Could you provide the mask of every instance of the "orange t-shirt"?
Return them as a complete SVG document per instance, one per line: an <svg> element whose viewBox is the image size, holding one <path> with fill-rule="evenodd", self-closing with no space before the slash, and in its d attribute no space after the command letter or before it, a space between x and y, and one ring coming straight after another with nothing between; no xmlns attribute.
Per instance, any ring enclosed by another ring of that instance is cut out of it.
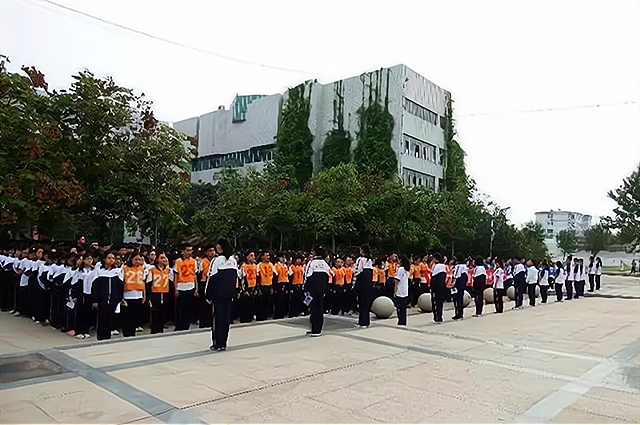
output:
<svg viewBox="0 0 640 425"><path fill-rule="evenodd" d="M169 293L169 278L171 271L169 267L165 267L164 269L159 269L154 266L149 271L149 275L147 281L151 283L150 291L154 293Z"/></svg>
<svg viewBox="0 0 640 425"><path fill-rule="evenodd" d="M380 283L384 283L386 280L385 270L379 267L374 267L373 269L372 282Z"/></svg>
<svg viewBox="0 0 640 425"><path fill-rule="evenodd" d="M286 265L282 263L277 263L275 266L276 271L278 276L278 283L288 283L289 279L288 278L288 270Z"/></svg>
<svg viewBox="0 0 640 425"><path fill-rule="evenodd" d="M257 266L256 264L252 264L244 263L242 266L242 270L244 275L246 278L246 280L248 287L252 288L256 286L257 282Z"/></svg>
<svg viewBox="0 0 640 425"><path fill-rule="evenodd" d="M292 282L294 285L303 284L304 282L304 266L300 265L291 265L290 268L292 276Z"/></svg>
<svg viewBox="0 0 640 425"><path fill-rule="evenodd" d="M271 262L261 262L258 267L258 271L260 276L260 286L271 286L273 282L274 267Z"/></svg>
<svg viewBox="0 0 640 425"><path fill-rule="evenodd" d="M176 283L195 283L196 279L196 263L195 259L191 258L185 260L181 258L176 260L174 266L176 273Z"/></svg>
<svg viewBox="0 0 640 425"><path fill-rule="evenodd" d="M421 282L429 284L431 279L431 270L427 264L423 262L420 266L422 276L421 278Z"/></svg>
<svg viewBox="0 0 640 425"><path fill-rule="evenodd" d="M145 287L144 282L144 272L145 268L141 265L142 266L132 266L134 267L125 266L122 268L124 273L124 291L144 291Z"/></svg>
<svg viewBox="0 0 640 425"><path fill-rule="evenodd" d="M335 276L335 284L338 285L343 285L345 282L345 277L346 273L344 267L337 268L333 267L333 272Z"/></svg>
<svg viewBox="0 0 640 425"><path fill-rule="evenodd" d="M391 277L395 276L397 267L397 263L393 262L389 261L391 262L388 262L388 273L389 277Z"/></svg>
<svg viewBox="0 0 640 425"><path fill-rule="evenodd" d="M345 281L348 285L349 284L353 283L353 272L354 274L353 268L349 267L345 267Z"/></svg>
<svg viewBox="0 0 640 425"><path fill-rule="evenodd" d="M201 261L202 271L201 281L204 282L207 280L210 267L212 261L206 257Z"/></svg>

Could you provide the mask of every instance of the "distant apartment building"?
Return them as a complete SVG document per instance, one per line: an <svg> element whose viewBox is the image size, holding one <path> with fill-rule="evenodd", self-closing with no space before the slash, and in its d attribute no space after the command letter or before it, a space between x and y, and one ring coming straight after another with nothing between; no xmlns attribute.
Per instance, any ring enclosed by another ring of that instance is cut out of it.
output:
<svg viewBox="0 0 640 425"><path fill-rule="evenodd" d="M311 110L308 126L314 136L312 161L315 172L320 169L322 149L327 133L334 128L337 101L341 102L341 110L344 129L350 132L353 141L352 150L356 147L359 127L358 110L369 98L372 90L377 89L383 92L394 122L392 146L398 160L398 175L406 185L427 187L437 191L443 186L445 164L444 115L449 93L403 64L325 84L307 82L307 90L311 90L310 97ZM174 123L172 127L184 134L198 139L198 157L193 160L191 179L193 183L214 181L218 172L227 167L235 168L244 173L250 166L259 171L274 158L279 105L288 98L285 94L236 96L228 110L223 105L215 111Z"/></svg>
<svg viewBox="0 0 640 425"><path fill-rule="evenodd" d="M559 254L559 249L557 245L556 238L559 233L564 230L568 230L575 231L578 239L583 239L585 231L591 226L592 216L576 212L559 210L555 211L551 210L552 211L535 212L535 222L541 224L545 232L545 243L551 255L555 255Z"/></svg>

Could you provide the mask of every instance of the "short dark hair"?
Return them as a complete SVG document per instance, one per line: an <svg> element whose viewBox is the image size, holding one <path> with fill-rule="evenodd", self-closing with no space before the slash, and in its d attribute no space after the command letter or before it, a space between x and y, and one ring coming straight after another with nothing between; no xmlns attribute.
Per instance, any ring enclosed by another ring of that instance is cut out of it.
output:
<svg viewBox="0 0 640 425"><path fill-rule="evenodd" d="M222 238L218 239L217 243L222 249L222 253L227 259L233 255L234 253L234 249L230 242L227 239ZM209 249L208 247L207 250Z"/></svg>

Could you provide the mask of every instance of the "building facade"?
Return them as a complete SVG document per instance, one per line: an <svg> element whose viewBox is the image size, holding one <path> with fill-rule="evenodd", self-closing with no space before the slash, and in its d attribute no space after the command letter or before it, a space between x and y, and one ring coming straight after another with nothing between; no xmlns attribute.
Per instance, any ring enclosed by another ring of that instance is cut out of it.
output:
<svg viewBox="0 0 640 425"><path fill-rule="evenodd" d="M336 113L342 113L343 128L351 133L352 141L352 153L356 146L359 127L358 110L376 99L387 104L394 121L392 146L398 161L397 175L407 185L428 187L436 191L442 188L446 158L444 134L444 115L449 93L404 65L397 65L327 84L312 82L305 83L305 91L310 97L311 111L308 126L314 136L312 161L315 173L320 170L322 149L327 134L336 127ZM223 168L230 167L246 172L249 166L259 171L274 158L279 109L282 102L286 102L287 92L283 94L267 95L237 96L228 110L221 106L216 111L174 123L174 128L183 134L198 138L198 157L193 161L192 182L212 182Z"/></svg>
<svg viewBox="0 0 640 425"><path fill-rule="evenodd" d="M552 256L560 254L560 251L557 245L556 239L559 233L564 230L574 231L579 240L584 238L585 231L591 226L592 216L576 212L560 210L556 211L552 211L535 212L535 222L540 224L544 228L545 234L545 243L549 251Z"/></svg>

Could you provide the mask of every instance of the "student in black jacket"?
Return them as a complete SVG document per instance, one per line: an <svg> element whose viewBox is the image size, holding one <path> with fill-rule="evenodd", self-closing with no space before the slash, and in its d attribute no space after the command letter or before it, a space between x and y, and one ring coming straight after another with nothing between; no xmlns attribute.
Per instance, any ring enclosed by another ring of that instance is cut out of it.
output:
<svg viewBox="0 0 640 425"><path fill-rule="evenodd" d="M91 284L93 307L98 310L97 329L97 340L103 340L111 338L112 323L114 322L116 310L123 299L123 283L119 276L121 270L115 266L115 257L113 253L109 253L105 255L103 263L99 268L95 269L90 278L92 283Z"/></svg>

